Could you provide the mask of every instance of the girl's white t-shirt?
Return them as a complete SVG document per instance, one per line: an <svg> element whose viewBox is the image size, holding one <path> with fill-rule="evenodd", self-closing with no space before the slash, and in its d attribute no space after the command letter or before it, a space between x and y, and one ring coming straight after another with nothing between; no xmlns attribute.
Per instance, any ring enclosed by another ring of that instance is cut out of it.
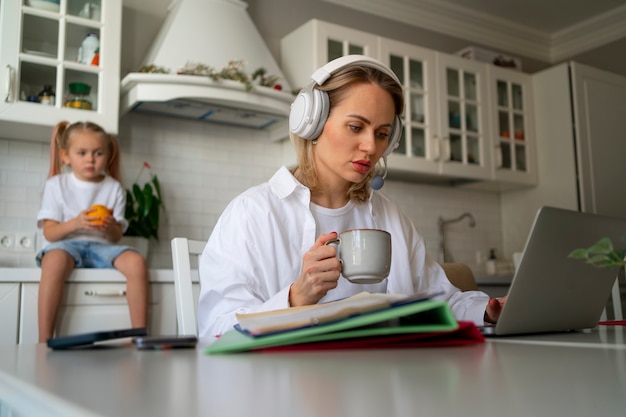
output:
<svg viewBox="0 0 626 417"><path fill-rule="evenodd" d="M89 182L78 179L73 172L56 175L48 179L44 189L41 207L37 215L37 227L42 229L44 220L52 220L62 223L77 217L79 213L95 204L103 205L111 209L115 220L122 224L122 231L126 230L128 223L124 216L126 197L125 191L118 181L109 176L105 176L101 182ZM76 239L96 241L108 243L97 231L80 230L67 236L66 239ZM50 242L44 241L44 247Z"/></svg>

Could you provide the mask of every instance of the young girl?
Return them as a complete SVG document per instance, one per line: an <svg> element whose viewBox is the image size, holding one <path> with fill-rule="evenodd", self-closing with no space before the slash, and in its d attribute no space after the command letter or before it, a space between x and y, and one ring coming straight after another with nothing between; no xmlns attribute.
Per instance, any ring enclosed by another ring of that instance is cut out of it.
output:
<svg viewBox="0 0 626 417"><path fill-rule="evenodd" d="M44 246L37 256L37 263L42 269L39 289L38 306L39 342L44 342L54 334L56 319L63 292L64 283L74 268L116 268L127 278L127 297L132 327L145 327L147 323L147 301L148 281L146 263L142 256L129 246L115 245L120 239L128 224L124 216L126 194L119 181L119 167L117 142L99 126L89 122L61 122L54 129L51 142L51 160L49 176L45 186L41 208L37 216L38 227L43 228ZM103 205L110 209L111 214L101 219L93 214L92 205ZM69 168L69 172L62 173L63 164Z"/></svg>

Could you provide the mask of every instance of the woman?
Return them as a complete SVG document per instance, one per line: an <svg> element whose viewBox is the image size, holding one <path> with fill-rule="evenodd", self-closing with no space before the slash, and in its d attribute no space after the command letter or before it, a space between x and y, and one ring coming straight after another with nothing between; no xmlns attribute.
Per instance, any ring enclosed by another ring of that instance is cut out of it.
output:
<svg viewBox="0 0 626 417"><path fill-rule="evenodd" d="M293 103L290 116L290 137L296 149L299 164L291 171L283 167L267 182L247 190L232 201L219 218L200 260L201 290L198 311L200 337L217 336L231 329L237 321L234 314L263 311L332 301L365 291L410 294L419 292L442 293L438 297L447 300L456 318L480 323L497 321L504 299L490 299L485 293L474 291L462 293L450 284L441 267L426 253L424 242L412 223L395 202L371 188L380 188L381 177L369 185L375 174L377 162L382 158L386 170L386 157L397 145L402 130L399 116L403 110L403 94L401 85L395 75L380 62L364 56L352 55L332 61L312 74L313 83L303 89ZM336 237L336 232L355 228L375 228L389 231L392 237L391 271L387 279L377 284L358 285L341 278L341 266L334 246L324 244Z"/></svg>

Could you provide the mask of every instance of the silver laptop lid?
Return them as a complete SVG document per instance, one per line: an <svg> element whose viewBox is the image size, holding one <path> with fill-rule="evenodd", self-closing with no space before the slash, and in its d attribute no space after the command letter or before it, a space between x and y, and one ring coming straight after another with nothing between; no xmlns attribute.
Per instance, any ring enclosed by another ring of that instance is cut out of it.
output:
<svg viewBox="0 0 626 417"><path fill-rule="evenodd" d="M563 331L595 327L607 302L618 273L617 268L599 268L586 264L584 260L567 257L574 249L590 247L602 238L609 237L616 246L622 243L621 238L626 235L626 220L550 207L542 207L537 214L527 241L519 267L512 281L507 301L495 329L497 335Z"/></svg>

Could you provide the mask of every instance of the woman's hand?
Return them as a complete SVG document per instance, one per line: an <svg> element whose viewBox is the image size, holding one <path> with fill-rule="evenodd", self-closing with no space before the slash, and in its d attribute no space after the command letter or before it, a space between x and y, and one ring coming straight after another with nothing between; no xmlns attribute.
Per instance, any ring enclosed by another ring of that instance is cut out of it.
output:
<svg viewBox="0 0 626 417"><path fill-rule="evenodd" d="M337 237L337 233L333 232L332 233L320 235L309 251L304 254L301 274L291 286L289 294L289 300L290 306L298 306L315 304L332 289L336 288L341 271L341 264L336 256L336 247L333 245L325 245L325 243Z"/></svg>
<svg viewBox="0 0 626 417"><path fill-rule="evenodd" d="M484 316L484 320L488 323L497 323L501 313L503 307L506 302L506 295L505 297L493 298L490 299L486 307L485 315Z"/></svg>

